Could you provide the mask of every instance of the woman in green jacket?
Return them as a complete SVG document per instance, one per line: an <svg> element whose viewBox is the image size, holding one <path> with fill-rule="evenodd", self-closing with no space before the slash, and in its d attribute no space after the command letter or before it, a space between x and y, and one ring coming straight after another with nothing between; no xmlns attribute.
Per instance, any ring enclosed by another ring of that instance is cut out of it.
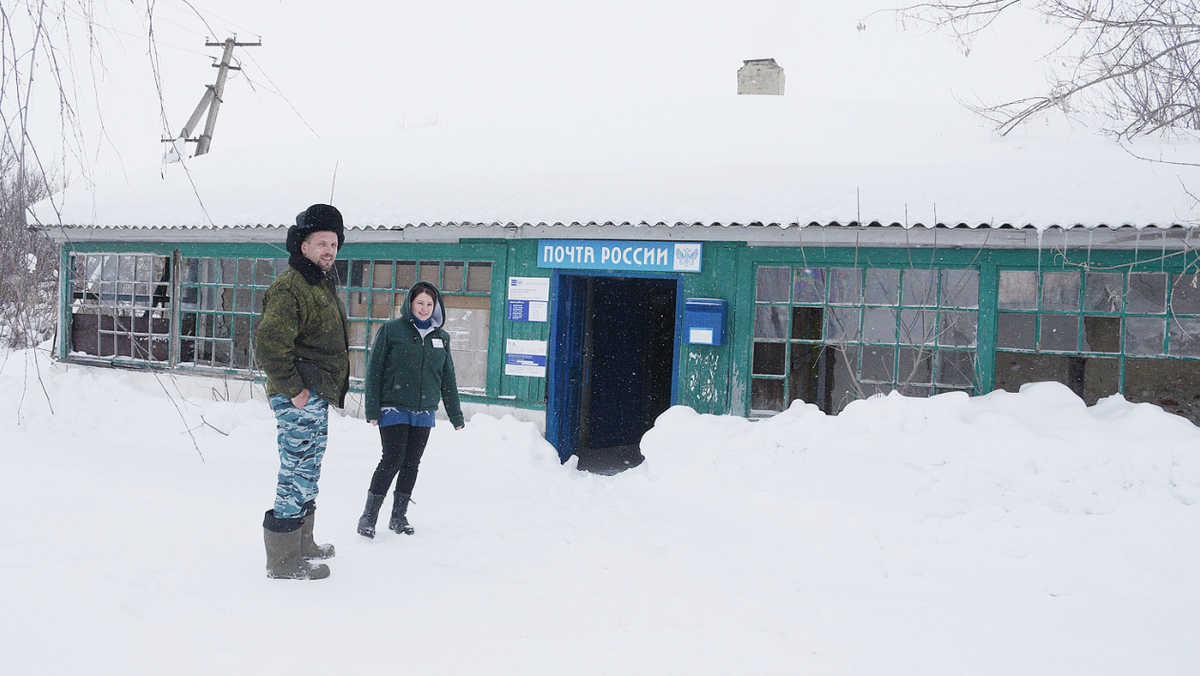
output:
<svg viewBox="0 0 1200 676"><path fill-rule="evenodd" d="M366 419L379 428L382 444L382 456L371 480L365 510L358 523L358 534L373 539L380 507L392 482L396 479L393 506L388 528L397 533L413 534L406 513L416 479L420 461L433 426L439 400L444 401L447 414L456 431L464 425L449 346L450 336L442 327L445 321L445 311L438 288L427 282L418 282L409 291L400 317L383 325L372 346L364 387Z"/></svg>

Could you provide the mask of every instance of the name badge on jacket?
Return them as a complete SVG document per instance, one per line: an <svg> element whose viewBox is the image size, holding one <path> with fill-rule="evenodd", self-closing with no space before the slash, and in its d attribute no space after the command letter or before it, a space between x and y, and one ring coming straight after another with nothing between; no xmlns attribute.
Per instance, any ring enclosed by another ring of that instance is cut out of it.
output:
<svg viewBox="0 0 1200 676"><path fill-rule="evenodd" d="M440 338L431 338L431 345L436 348L444 348L443 342Z"/></svg>

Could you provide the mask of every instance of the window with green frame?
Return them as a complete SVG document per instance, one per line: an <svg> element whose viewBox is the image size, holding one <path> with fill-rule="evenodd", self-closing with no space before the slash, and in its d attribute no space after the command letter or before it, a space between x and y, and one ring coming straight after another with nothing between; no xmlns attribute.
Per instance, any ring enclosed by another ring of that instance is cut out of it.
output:
<svg viewBox="0 0 1200 676"><path fill-rule="evenodd" d="M253 333L262 309L263 297L276 275L287 268L287 258L186 257L181 260L180 327L178 362L182 365L224 369L247 370L253 366Z"/></svg>
<svg viewBox="0 0 1200 676"><path fill-rule="evenodd" d="M980 276L975 269L951 269L760 266L757 271L752 369L751 410L757 412L780 411L796 398L816 404L825 412L836 413L852 400L895 389L920 397L947 391L974 390Z"/></svg>
<svg viewBox="0 0 1200 676"><path fill-rule="evenodd" d="M169 361L171 278L169 257L144 253L76 253L70 255L70 350L73 354L114 359L165 363Z"/></svg>
<svg viewBox="0 0 1200 676"><path fill-rule="evenodd" d="M459 391L484 393L486 388L491 299L492 263L488 261L437 260L354 259L338 261L339 272L346 281L347 307L350 323L351 376L357 379L364 378L366 354L382 324L400 315L407 291L417 280L432 282L442 291L446 314L445 330L449 333Z"/></svg>
<svg viewBox="0 0 1200 676"><path fill-rule="evenodd" d="M1200 275L1118 270L1000 270L998 296L996 374L996 389L1017 390L1023 383L1048 380L1065 383L1090 404L1104 396L1120 392L1133 401L1151 401L1196 420L1200 402Z"/></svg>

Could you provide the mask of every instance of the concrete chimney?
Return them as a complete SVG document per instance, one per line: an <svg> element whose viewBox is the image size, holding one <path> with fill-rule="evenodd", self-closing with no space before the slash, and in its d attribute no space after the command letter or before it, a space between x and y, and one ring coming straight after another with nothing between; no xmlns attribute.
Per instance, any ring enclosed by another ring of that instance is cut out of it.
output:
<svg viewBox="0 0 1200 676"><path fill-rule="evenodd" d="M743 67L738 70L738 95L784 95L785 80L783 70L772 57L768 59L761 59L745 60Z"/></svg>

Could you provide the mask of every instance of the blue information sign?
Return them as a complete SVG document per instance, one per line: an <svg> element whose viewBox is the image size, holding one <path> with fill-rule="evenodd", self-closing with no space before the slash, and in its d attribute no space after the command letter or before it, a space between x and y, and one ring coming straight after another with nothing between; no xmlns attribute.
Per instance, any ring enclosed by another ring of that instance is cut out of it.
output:
<svg viewBox="0 0 1200 676"><path fill-rule="evenodd" d="M537 267L548 268L655 272L701 272L702 242L619 241L602 240L539 240Z"/></svg>

